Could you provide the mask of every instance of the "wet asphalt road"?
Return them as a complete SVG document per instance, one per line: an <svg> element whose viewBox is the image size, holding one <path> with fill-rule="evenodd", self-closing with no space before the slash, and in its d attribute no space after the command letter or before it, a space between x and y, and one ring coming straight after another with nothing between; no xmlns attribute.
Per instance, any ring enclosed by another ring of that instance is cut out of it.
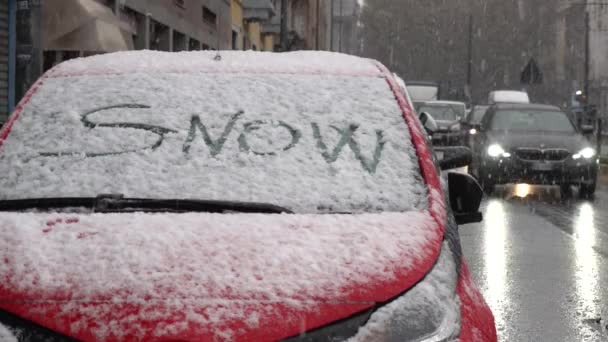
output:
<svg viewBox="0 0 608 342"><path fill-rule="evenodd" d="M594 201L579 200L575 198L561 199L557 188L532 188L537 193L525 199L511 197L512 190L506 189L502 194L483 200L484 223L462 226L460 230L465 256L477 283L494 313L500 341L608 341L608 185L599 187Z"/></svg>

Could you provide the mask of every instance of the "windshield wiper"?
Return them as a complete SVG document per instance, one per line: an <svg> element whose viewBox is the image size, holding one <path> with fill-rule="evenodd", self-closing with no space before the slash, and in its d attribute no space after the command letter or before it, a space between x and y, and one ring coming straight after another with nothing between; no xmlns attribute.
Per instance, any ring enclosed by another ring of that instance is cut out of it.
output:
<svg viewBox="0 0 608 342"><path fill-rule="evenodd" d="M271 204L265 203L207 200L177 199L150 199L126 198L121 194L109 194L94 197L38 198L0 201L0 211L19 211L33 209L44 211L66 208L83 208L90 209L94 212L108 213L113 212L196 212L223 213L228 212L277 214L284 213L293 213L291 210Z"/></svg>

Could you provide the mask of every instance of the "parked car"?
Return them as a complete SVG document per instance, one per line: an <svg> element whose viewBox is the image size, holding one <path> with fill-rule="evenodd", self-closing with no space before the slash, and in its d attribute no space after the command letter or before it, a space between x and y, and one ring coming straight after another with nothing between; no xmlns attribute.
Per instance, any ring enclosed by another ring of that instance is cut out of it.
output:
<svg viewBox="0 0 608 342"><path fill-rule="evenodd" d="M428 101L421 104L418 108L418 113L427 113L433 117L439 127L432 137L433 145L440 146L460 146L464 144L463 133L461 127L461 120L465 119L466 111L466 106L464 102L448 101Z"/></svg>
<svg viewBox="0 0 608 342"><path fill-rule="evenodd" d="M496 184L521 183L559 185L564 193L568 194L572 185L578 186L581 197L589 197L593 195L596 188L599 159L595 151L582 133L587 133L593 127L584 127L584 132L579 131L567 115L559 107L536 104L498 104L490 107L485 115L474 139L479 148L474 155L473 172L479 179L487 192L491 194Z"/></svg>
<svg viewBox="0 0 608 342"><path fill-rule="evenodd" d="M50 70L32 88L0 136L0 329L22 341L70 338L86 340L271 341L341 341L353 337L358 341L446 341L497 341L493 315L475 286L463 258L456 225L479 220L480 189L469 175L449 174L448 188L442 189L436 165L417 118L392 74L377 62L341 54L309 52L279 54L244 52L206 52L170 53L134 50L67 61ZM455 165L467 158L446 156L439 165Z"/></svg>

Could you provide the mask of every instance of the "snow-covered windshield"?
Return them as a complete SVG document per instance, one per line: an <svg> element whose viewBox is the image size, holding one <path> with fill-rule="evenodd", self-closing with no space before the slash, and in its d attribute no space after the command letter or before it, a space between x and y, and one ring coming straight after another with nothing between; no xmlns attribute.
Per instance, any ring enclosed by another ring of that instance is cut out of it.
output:
<svg viewBox="0 0 608 342"><path fill-rule="evenodd" d="M418 170L418 161L401 111L385 79L379 77L165 73L155 74L129 74L48 78L24 110L4 144L0 156L0 199L82 196L87 197L110 193L142 198L180 198L271 203L289 208L298 213L405 211L425 206L426 192Z"/></svg>
<svg viewBox="0 0 608 342"><path fill-rule="evenodd" d="M554 111L520 110L500 110L493 117L491 125L491 130L507 130L530 131L542 131L559 132L572 133L575 131L571 122L565 113Z"/></svg>

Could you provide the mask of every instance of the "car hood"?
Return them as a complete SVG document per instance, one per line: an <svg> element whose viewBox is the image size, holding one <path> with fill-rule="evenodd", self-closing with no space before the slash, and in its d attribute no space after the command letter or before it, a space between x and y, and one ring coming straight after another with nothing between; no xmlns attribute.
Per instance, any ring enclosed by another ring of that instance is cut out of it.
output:
<svg viewBox="0 0 608 342"><path fill-rule="evenodd" d="M443 229L428 211L350 215L286 215L186 213L179 214L116 213L112 214L0 213L0 308L63 334L82 340L277 340L339 320L397 296L418 282L432 267L440 251Z"/></svg>
<svg viewBox="0 0 608 342"><path fill-rule="evenodd" d="M590 145L588 141L581 135L577 133L557 133L539 132L491 131L487 133L489 143L498 143L505 149L510 150L518 148L530 148L551 149L555 148L566 149L572 153L576 153L581 149Z"/></svg>

